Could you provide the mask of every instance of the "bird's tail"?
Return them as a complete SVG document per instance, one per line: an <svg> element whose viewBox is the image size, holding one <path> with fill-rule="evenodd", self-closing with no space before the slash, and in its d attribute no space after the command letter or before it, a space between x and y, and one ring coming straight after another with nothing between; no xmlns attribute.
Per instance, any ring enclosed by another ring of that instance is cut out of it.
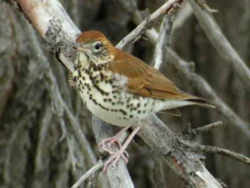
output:
<svg viewBox="0 0 250 188"><path fill-rule="evenodd" d="M215 105L212 104L207 102L206 100L201 98L196 98L198 99L188 99L188 101L192 102L192 105L195 105L208 108L216 108Z"/></svg>
<svg viewBox="0 0 250 188"><path fill-rule="evenodd" d="M205 99L201 97L197 97L192 95L186 94L186 96L185 100L191 102L190 106L191 105L195 105L208 108L216 108L215 105L212 104Z"/></svg>

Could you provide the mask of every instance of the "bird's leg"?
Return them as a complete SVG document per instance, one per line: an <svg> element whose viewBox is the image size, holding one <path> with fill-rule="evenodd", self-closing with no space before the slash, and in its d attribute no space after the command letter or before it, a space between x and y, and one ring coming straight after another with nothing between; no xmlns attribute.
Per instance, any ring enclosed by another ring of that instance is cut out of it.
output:
<svg viewBox="0 0 250 188"><path fill-rule="evenodd" d="M127 148L129 144L140 129L140 127L136 127L128 137L124 143L118 151L112 153L109 158L105 163L104 166L103 171L106 172L107 168L111 165L116 165L120 158L121 158L125 159L124 158L126 152L126 148ZM128 158L127 160L124 161L127 162L128 162Z"/></svg>
<svg viewBox="0 0 250 188"><path fill-rule="evenodd" d="M110 154L111 154L115 153L113 152L111 147L113 143L114 144L118 144L117 145L119 149L122 147L121 143L120 138L124 132L125 132L132 126L128 126L126 127L125 127L118 132L117 134L112 137L107 138L102 140L98 145L99 147Z"/></svg>

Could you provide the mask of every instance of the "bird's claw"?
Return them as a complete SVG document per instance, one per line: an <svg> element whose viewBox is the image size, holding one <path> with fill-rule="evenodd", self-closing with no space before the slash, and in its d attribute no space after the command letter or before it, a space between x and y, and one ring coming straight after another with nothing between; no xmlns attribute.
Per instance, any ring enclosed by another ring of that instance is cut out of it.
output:
<svg viewBox="0 0 250 188"><path fill-rule="evenodd" d="M107 138L101 141L98 145L100 148L107 152L111 154L113 153L112 148L115 143L118 147L120 150L121 146L122 146L120 140L115 137L110 137L112 138Z"/></svg>
<svg viewBox="0 0 250 188"><path fill-rule="evenodd" d="M128 154L124 149L124 151L121 149L116 152L113 152L110 156L108 160L105 162L103 170L105 173L111 164L113 167L117 165L118 161L122 158L125 162L126 163L128 163Z"/></svg>
<svg viewBox="0 0 250 188"><path fill-rule="evenodd" d="M110 155L109 159L105 162L103 170L105 173L107 169L110 165L115 166L116 166L120 158L121 160L121 158L126 162L124 163L128 163L129 154L128 153L126 150L122 149L122 145L120 141L116 137L113 137L102 140L98 145L100 148L110 154ZM118 151L114 151L115 148L113 147L114 143L118 148L119 149Z"/></svg>

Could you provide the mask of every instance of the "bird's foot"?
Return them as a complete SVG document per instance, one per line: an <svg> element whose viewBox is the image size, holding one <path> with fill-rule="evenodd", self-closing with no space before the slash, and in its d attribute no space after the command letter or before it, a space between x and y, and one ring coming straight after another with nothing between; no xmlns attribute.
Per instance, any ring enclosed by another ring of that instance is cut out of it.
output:
<svg viewBox="0 0 250 188"><path fill-rule="evenodd" d="M129 157L127 152L124 148L120 148L118 151L114 152L112 152L112 153L108 159L104 164L104 166L103 171L106 172L110 165L112 166L116 166L118 162L121 158L126 162L124 163L128 163L128 157Z"/></svg>
<svg viewBox="0 0 250 188"><path fill-rule="evenodd" d="M114 136L114 137L107 138L101 141L98 145L101 149L105 151L111 155L113 155L117 152L113 151L115 150L114 145L116 145L120 151L122 147L121 141L116 137L118 136ZM126 163L128 161L128 157L129 157L128 153L125 149L123 152L122 158L125 160Z"/></svg>
<svg viewBox="0 0 250 188"><path fill-rule="evenodd" d="M121 158L127 163L128 162L128 158L129 156L126 150L126 149L133 138L140 129L140 127L136 127L132 132L126 139L124 143L122 145L119 139L122 133L128 129L130 127L125 127L127 128L122 129L119 133L114 136L103 140L99 145L102 149L110 154L110 155L109 159L105 162L103 170L105 172L111 164L114 167ZM111 147L115 144L113 143L117 144L118 147L118 151L113 150L117 148Z"/></svg>
<svg viewBox="0 0 250 188"><path fill-rule="evenodd" d="M110 150L115 143L118 147L119 148L121 148L121 143L119 139L119 137L118 139L115 135L114 137L107 138L102 140L98 145L99 147L105 151L108 151L106 152L110 153Z"/></svg>

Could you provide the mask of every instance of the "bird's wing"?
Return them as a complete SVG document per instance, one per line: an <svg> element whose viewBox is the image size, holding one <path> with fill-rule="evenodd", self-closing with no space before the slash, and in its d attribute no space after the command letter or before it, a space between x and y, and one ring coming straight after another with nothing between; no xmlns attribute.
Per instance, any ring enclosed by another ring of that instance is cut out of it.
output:
<svg viewBox="0 0 250 188"><path fill-rule="evenodd" d="M174 83L165 77L162 73L150 66L146 64L141 60L127 53L121 51L117 49L114 50L117 50L115 54L115 58L112 62L109 67L111 71L127 77L128 78L127 87L128 91L135 94L146 97L150 97L160 99L193 99L198 98L191 95L185 93L176 87Z"/></svg>

